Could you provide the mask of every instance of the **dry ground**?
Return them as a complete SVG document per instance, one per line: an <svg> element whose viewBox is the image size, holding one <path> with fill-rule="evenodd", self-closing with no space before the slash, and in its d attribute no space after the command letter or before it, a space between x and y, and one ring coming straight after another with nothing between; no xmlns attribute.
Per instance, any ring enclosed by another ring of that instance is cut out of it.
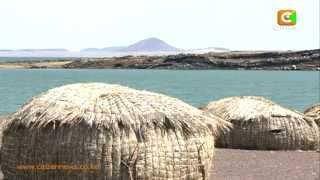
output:
<svg viewBox="0 0 320 180"><path fill-rule="evenodd" d="M216 158L214 162L214 173L209 180L320 180L320 153L316 152L308 152L290 151L286 152L282 151L260 151L242 150L220 149L216 149Z"/></svg>
<svg viewBox="0 0 320 180"><path fill-rule="evenodd" d="M21 69L38 68L60 68L64 65L69 63L72 61L52 61L48 62L45 61L41 62L16 62L0 63L0 69Z"/></svg>
<svg viewBox="0 0 320 180"><path fill-rule="evenodd" d="M220 149L216 149L216 158L214 162L214 171L209 180L320 180L320 153L314 152L303 152L291 151L287 152L271 151L252 151L242 150ZM2 179L2 175L0 172L0 179Z"/></svg>

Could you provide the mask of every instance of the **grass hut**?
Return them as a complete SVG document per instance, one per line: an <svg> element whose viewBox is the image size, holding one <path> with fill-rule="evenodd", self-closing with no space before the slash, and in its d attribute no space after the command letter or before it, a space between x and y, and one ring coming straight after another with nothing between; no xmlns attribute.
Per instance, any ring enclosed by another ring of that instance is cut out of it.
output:
<svg viewBox="0 0 320 180"><path fill-rule="evenodd" d="M214 153L214 137L212 132L217 132L218 125L212 117L205 116L203 112L177 99L155 93L140 91L121 86L98 83L68 85L53 89L32 99L19 110L11 116L12 120L8 128L4 131L2 152L2 169L5 179L41 179L86 180L107 179L112 180L155 179L179 180L184 179L206 179ZM208 128L207 124L211 124L212 129Z"/></svg>
<svg viewBox="0 0 320 180"><path fill-rule="evenodd" d="M209 103L205 109L205 111L212 113L232 123L233 127L230 131L221 135L216 141L218 147L246 149L271 150L316 150L319 146L319 130L314 121L300 113L286 109L268 100L261 97L247 96L243 97L231 97Z"/></svg>
<svg viewBox="0 0 320 180"><path fill-rule="evenodd" d="M315 105L311 107L304 111L304 114L309 117L313 119L314 119L314 120L320 128L320 104L316 104L318 105Z"/></svg>

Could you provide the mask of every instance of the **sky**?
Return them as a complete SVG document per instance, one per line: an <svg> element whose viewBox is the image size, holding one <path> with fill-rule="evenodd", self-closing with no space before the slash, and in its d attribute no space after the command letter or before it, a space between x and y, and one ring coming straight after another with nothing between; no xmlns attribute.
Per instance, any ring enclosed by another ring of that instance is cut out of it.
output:
<svg viewBox="0 0 320 180"><path fill-rule="evenodd" d="M186 49L191 49L211 47L222 47L234 50L294 50L319 48L319 0L0 0L0 49L51 48L64 48L72 50L94 47L100 48L112 46L128 45L140 40L151 37L156 37L163 40L176 47ZM276 14L279 9L289 9L297 10L297 24L295 28L285 29L277 27Z"/></svg>

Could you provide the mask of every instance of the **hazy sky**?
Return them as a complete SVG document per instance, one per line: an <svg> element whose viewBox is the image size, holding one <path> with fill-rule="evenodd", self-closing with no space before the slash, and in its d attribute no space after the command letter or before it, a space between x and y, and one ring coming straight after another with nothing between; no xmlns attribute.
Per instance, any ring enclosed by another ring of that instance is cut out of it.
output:
<svg viewBox="0 0 320 180"><path fill-rule="evenodd" d="M100 47L127 45L149 37L157 37L177 47L182 48L224 47L236 50L253 49L306 49L319 48L319 0L0 0L0 49L41 48L57 48L78 49L90 47ZM298 22L296 29L280 30L276 25L276 16L277 9L293 8L297 10Z"/></svg>

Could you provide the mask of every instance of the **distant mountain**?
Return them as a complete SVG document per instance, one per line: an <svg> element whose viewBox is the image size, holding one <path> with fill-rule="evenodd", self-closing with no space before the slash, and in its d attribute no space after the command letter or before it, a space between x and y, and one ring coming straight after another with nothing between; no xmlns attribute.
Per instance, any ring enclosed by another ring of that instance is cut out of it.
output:
<svg viewBox="0 0 320 180"><path fill-rule="evenodd" d="M82 52L97 52L102 50L103 49L95 48L86 48L84 49L79 50Z"/></svg>
<svg viewBox="0 0 320 180"><path fill-rule="evenodd" d="M90 48L82 49L81 52L117 52L121 51L125 48L127 47L121 47L123 46L116 47L116 46L114 47L110 47L100 48L102 49L98 48Z"/></svg>
<svg viewBox="0 0 320 180"><path fill-rule="evenodd" d="M0 49L0 52L66 52L70 51L66 49L18 49L14 50L8 49Z"/></svg>
<svg viewBox="0 0 320 180"><path fill-rule="evenodd" d="M121 51L125 48L127 47L120 46L116 46L114 47L107 47L102 49L102 51L117 52Z"/></svg>
<svg viewBox="0 0 320 180"><path fill-rule="evenodd" d="M98 48L89 48L81 50L81 52L119 52L123 53L132 52L175 52L179 50L179 49L174 47L159 39L155 38L147 38L149 39L142 40L138 42L133 44L126 47L108 47L100 49Z"/></svg>
<svg viewBox="0 0 320 180"><path fill-rule="evenodd" d="M137 42L131 45L127 46L119 46L100 48L89 48L83 49L79 51L70 51L66 49L58 49L60 48L52 49L19 49L15 50L5 49L0 49L0 57L110 57L115 56L138 55L171 55L183 53L188 53L201 54L211 52L224 52L229 51L228 49L217 47L198 49L180 49L168 44L164 41L157 38L149 38Z"/></svg>
<svg viewBox="0 0 320 180"><path fill-rule="evenodd" d="M61 57L70 56L70 51L66 49L18 49L16 50L0 50L0 57Z"/></svg>
<svg viewBox="0 0 320 180"><path fill-rule="evenodd" d="M174 47L159 39L155 38L149 38L144 40L143 40L131 45L124 49L123 50L123 51L130 52L174 52L179 50L179 49Z"/></svg>
<svg viewBox="0 0 320 180"><path fill-rule="evenodd" d="M56 49L20 49L14 51L30 52L67 52L70 50L58 48Z"/></svg>
<svg viewBox="0 0 320 180"><path fill-rule="evenodd" d="M6 49L0 49L0 52L12 52L14 50Z"/></svg>

